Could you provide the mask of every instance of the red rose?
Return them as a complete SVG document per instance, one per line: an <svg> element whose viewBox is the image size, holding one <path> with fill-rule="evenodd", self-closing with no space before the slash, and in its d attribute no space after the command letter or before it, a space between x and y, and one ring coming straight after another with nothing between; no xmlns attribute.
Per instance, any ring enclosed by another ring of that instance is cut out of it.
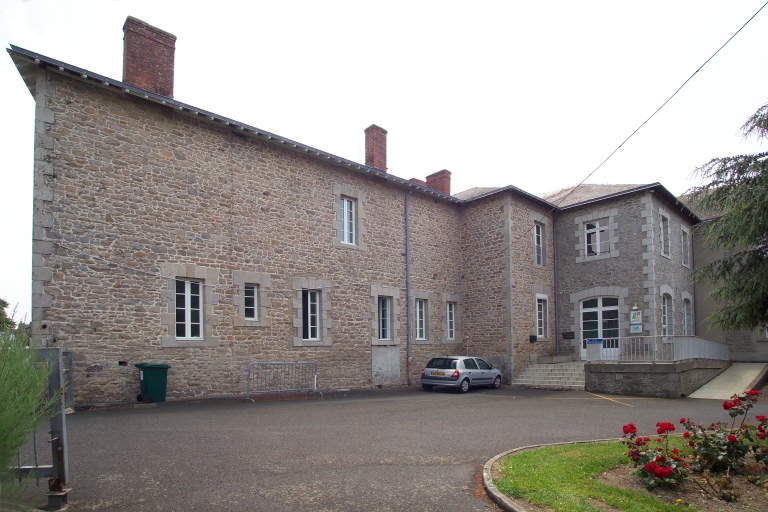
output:
<svg viewBox="0 0 768 512"><path fill-rule="evenodd" d="M762 432L758 433L759 440L760 439L764 439L766 438L766 434L763 432Z"/></svg>
<svg viewBox="0 0 768 512"><path fill-rule="evenodd" d="M679 450L675 448L675 449L672 450L672 453L677 454L679 453Z"/></svg>
<svg viewBox="0 0 768 512"><path fill-rule="evenodd" d="M753 389L746 392L746 395L749 396L755 396L759 395L759 391Z"/></svg>
<svg viewBox="0 0 768 512"><path fill-rule="evenodd" d="M687 431L683 433L683 437L686 438L688 438L690 436L690 432Z"/></svg>
<svg viewBox="0 0 768 512"><path fill-rule="evenodd" d="M690 441L689 444L690 447L694 447L695 445L694 441Z"/></svg>
<svg viewBox="0 0 768 512"><path fill-rule="evenodd" d="M687 418L681 418L679 421L680 425L681 424L685 423L686 419Z"/></svg>
<svg viewBox="0 0 768 512"><path fill-rule="evenodd" d="M633 434L637 432L636 426L632 423L623 426L623 431L625 435L628 434Z"/></svg>
<svg viewBox="0 0 768 512"><path fill-rule="evenodd" d="M650 474L654 474L655 470L657 466L655 462L648 462L645 467L645 470Z"/></svg>
<svg viewBox="0 0 768 512"><path fill-rule="evenodd" d="M734 405L733 403L727 400L723 402L722 406L724 410L730 410Z"/></svg>
<svg viewBox="0 0 768 512"><path fill-rule="evenodd" d="M737 437L735 435L731 434L727 437L729 443L734 443L737 441Z"/></svg>
<svg viewBox="0 0 768 512"><path fill-rule="evenodd" d="M765 419L768 419L765 415L760 415L756 416L757 421L762 422L767 420Z"/></svg>

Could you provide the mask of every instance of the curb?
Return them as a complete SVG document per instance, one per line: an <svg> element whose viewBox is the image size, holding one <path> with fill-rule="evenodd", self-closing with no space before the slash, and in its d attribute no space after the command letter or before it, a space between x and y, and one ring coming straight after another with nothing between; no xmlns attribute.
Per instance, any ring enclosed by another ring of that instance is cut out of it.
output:
<svg viewBox="0 0 768 512"><path fill-rule="evenodd" d="M488 495L499 507L508 512L529 512L520 501L513 500L499 491L494 484L491 474L492 468L495 463L501 459L518 452L540 448L544 447L577 444L586 444L611 441L619 441L620 437L611 439L604 439L581 441L556 443L533 445L512 449L495 456L486 462L483 468L483 483Z"/></svg>

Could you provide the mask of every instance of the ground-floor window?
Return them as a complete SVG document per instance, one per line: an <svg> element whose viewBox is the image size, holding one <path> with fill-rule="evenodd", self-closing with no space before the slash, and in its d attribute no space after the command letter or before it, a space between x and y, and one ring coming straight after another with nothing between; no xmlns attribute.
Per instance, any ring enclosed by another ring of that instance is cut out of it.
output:
<svg viewBox="0 0 768 512"><path fill-rule="evenodd" d="M175 311L176 321L176 338L181 339L198 339L202 338L202 323L203 319L202 308L203 300L202 302L203 287L201 281L182 279L176 279L176 306Z"/></svg>
<svg viewBox="0 0 768 512"><path fill-rule="evenodd" d="M619 310L617 297L600 297L583 300L581 304L582 341L584 350L586 347L586 339L610 339L612 340L603 342L603 348L618 348L619 326Z"/></svg>

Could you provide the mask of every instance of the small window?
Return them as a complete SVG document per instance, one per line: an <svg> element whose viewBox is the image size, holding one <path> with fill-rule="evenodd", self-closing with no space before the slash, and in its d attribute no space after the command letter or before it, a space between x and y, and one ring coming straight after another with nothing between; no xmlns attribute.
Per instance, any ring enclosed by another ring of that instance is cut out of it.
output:
<svg viewBox="0 0 768 512"><path fill-rule="evenodd" d="M176 306L175 310L176 334L176 339L201 339L203 330L202 325L203 316L202 311L203 303L202 296L203 290L202 283L199 281L183 279L176 279Z"/></svg>
<svg viewBox="0 0 768 512"><path fill-rule="evenodd" d="M545 256L544 249L545 239L544 226L540 223L536 222L534 225L534 262L538 265L545 265Z"/></svg>
<svg viewBox="0 0 768 512"><path fill-rule="evenodd" d="M465 369L478 369L478 365L476 364L475 360L470 358L471 359L465 359L463 362Z"/></svg>
<svg viewBox="0 0 768 512"><path fill-rule="evenodd" d="M669 217L662 214L660 226L661 230L660 236L661 248L661 254L666 256L670 256L670 226Z"/></svg>
<svg viewBox="0 0 768 512"><path fill-rule="evenodd" d="M672 334L671 323L671 297L667 294L662 295L661 309L661 332L662 336L669 336Z"/></svg>
<svg viewBox="0 0 768 512"><path fill-rule="evenodd" d="M491 370L492 366L490 364L479 358L475 359L478 365L479 369L484 370Z"/></svg>
<svg viewBox="0 0 768 512"><path fill-rule="evenodd" d="M536 333L538 338L548 338L548 298L543 295L537 295L536 304Z"/></svg>
<svg viewBox="0 0 768 512"><path fill-rule="evenodd" d="M320 291L304 289L302 292L302 311L303 319L302 328L303 326L302 335L304 340L320 340Z"/></svg>
<svg viewBox="0 0 768 512"><path fill-rule="evenodd" d="M249 320L259 321L258 310L259 306L258 293L259 289L258 285L246 284L244 287L244 302L245 318Z"/></svg>
<svg viewBox="0 0 768 512"><path fill-rule="evenodd" d="M415 327L417 340L427 340L427 299L416 299L415 304L415 309L416 323Z"/></svg>
<svg viewBox="0 0 768 512"><path fill-rule="evenodd" d="M456 339L456 302L446 302L446 338L452 341Z"/></svg>
<svg viewBox="0 0 768 512"><path fill-rule="evenodd" d="M355 200L347 197L342 196L340 200L340 213L339 217L340 227L339 226L340 239L342 243L354 245L356 243L355 238L356 234L355 223Z"/></svg>
<svg viewBox="0 0 768 512"><path fill-rule="evenodd" d="M681 228L681 264L686 267L690 267L690 237L688 229L683 226Z"/></svg>
<svg viewBox="0 0 768 512"><path fill-rule="evenodd" d="M608 219L601 219L584 223L585 228L586 256L596 256L610 253L610 249L608 231Z"/></svg>
<svg viewBox="0 0 768 512"><path fill-rule="evenodd" d="M392 297L386 297L380 296L378 299L378 338L381 340L392 340Z"/></svg>

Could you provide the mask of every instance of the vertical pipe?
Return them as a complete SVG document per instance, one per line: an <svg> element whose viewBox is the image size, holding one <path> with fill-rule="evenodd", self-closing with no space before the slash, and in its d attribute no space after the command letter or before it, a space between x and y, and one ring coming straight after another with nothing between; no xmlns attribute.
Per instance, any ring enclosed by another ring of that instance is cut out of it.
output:
<svg viewBox="0 0 768 512"><path fill-rule="evenodd" d="M557 213L555 210L552 215L553 254L554 286L554 296L555 318L554 332L555 342L555 354L560 355L560 342L559 335L560 337L559 320L559 303L560 299L558 289L558 274L557 251L557 233L556 229Z"/></svg>
<svg viewBox="0 0 768 512"><path fill-rule="evenodd" d="M412 190L409 190L405 196L405 246L406 268L406 296L407 334L406 338L407 342L406 360L407 380L407 385L412 386L411 380L412 346L412 316L411 312L412 294L411 285L410 236L410 212L409 207Z"/></svg>

